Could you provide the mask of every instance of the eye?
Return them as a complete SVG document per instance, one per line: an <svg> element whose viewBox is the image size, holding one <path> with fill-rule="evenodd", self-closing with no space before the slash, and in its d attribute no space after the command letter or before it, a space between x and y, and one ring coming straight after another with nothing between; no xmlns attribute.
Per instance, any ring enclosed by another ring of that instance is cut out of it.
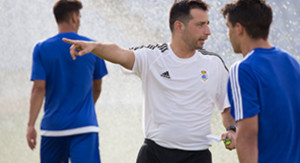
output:
<svg viewBox="0 0 300 163"><path fill-rule="evenodd" d="M205 23L203 22L199 22L201 23L197 23L197 26L201 27L205 25Z"/></svg>
<svg viewBox="0 0 300 163"><path fill-rule="evenodd" d="M197 26L202 27L206 25L209 25L209 21L205 22L201 22L197 23Z"/></svg>

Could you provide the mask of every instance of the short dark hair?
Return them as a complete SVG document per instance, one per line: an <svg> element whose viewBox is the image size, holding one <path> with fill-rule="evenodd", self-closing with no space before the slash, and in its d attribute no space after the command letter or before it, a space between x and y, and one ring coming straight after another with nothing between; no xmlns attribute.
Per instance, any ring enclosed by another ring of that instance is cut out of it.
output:
<svg viewBox="0 0 300 163"><path fill-rule="evenodd" d="M261 38L265 40L268 38L271 22L272 24L272 8L264 1L266 0L240 0L229 3L227 3L222 9L222 13L225 19L228 15L228 21L233 25L231 26L235 26L237 22L241 24L241 25L245 27L246 31L251 38L256 39Z"/></svg>
<svg viewBox="0 0 300 163"><path fill-rule="evenodd" d="M173 32L174 28L174 24L176 20L180 21L186 24L192 17L190 14L190 10L196 8L203 9L201 10L208 11L209 5L204 2L201 0L175 0L170 10L169 19L169 24L171 32Z"/></svg>
<svg viewBox="0 0 300 163"><path fill-rule="evenodd" d="M70 14L74 12L79 13L79 12L82 7L82 3L78 0L57 0L53 8L53 12L55 16L56 22L59 23L66 21L68 21L71 15Z"/></svg>

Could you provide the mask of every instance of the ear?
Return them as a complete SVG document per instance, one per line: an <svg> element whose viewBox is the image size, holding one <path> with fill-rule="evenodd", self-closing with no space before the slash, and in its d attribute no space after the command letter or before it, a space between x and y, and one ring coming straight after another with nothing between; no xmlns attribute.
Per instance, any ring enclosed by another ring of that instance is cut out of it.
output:
<svg viewBox="0 0 300 163"><path fill-rule="evenodd" d="M239 35L243 35L245 31L244 32L245 29L241 24L237 22L235 25L236 31L237 29L237 34Z"/></svg>
<svg viewBox="0 0 300 163"><path fill-rule="evenodd" d="M77 18L77 13L76 12L72 12L71 15L71 23L77 23L78 19Z"/></svg>
<svg viewBox="0 0 300 163"><path fill-rule="evenodd" d="M174 30L180 33L183 31L184 31L185 26L184 23L181 22L177 20L174 22Z"/></svg>

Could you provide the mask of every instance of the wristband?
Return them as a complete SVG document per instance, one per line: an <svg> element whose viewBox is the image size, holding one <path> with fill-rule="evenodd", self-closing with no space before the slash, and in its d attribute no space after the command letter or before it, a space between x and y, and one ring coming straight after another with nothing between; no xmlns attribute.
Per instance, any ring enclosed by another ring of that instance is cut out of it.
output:
<svg viewBox="0 0 300 163"><path fill-rule="evenodd" d="M226 130L227 131L231 130L235 132L236 132L236 126L230 125L232 126L227 127Z"/></svg>

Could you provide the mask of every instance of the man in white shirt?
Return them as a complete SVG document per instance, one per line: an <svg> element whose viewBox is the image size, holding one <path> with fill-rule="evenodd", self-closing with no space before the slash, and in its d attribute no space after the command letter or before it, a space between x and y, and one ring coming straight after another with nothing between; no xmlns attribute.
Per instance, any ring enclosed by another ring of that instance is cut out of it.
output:
<svg viewBox="0 0 300 163"><path fill-rule="evenodd" d="M138 163L144 163L161 162L165 163L188 162L198 162L211 163L211 154L209 150L210 143L207 137L211 132L210 125L211 117L215 104L222 113L223 121L225 128L236 125L233 119L229 112L229 105L226 93L226 87L228 76L228 72L221 58L212 53L203 50L203 44L210 34L208 14L208 5L200 0L196 1L183 0L174 3L170 11L170 27L172 34L172 38L171 43L167 44L142 46L129 50L121 48L117 45L97 42L87 42L64 39L64 41L73 44L70 50L73 59L90 52L108 61L119 64L132 71L141 78L142 82L144 97L144 125L145 143L141 148L137 160Z"/></svg>

